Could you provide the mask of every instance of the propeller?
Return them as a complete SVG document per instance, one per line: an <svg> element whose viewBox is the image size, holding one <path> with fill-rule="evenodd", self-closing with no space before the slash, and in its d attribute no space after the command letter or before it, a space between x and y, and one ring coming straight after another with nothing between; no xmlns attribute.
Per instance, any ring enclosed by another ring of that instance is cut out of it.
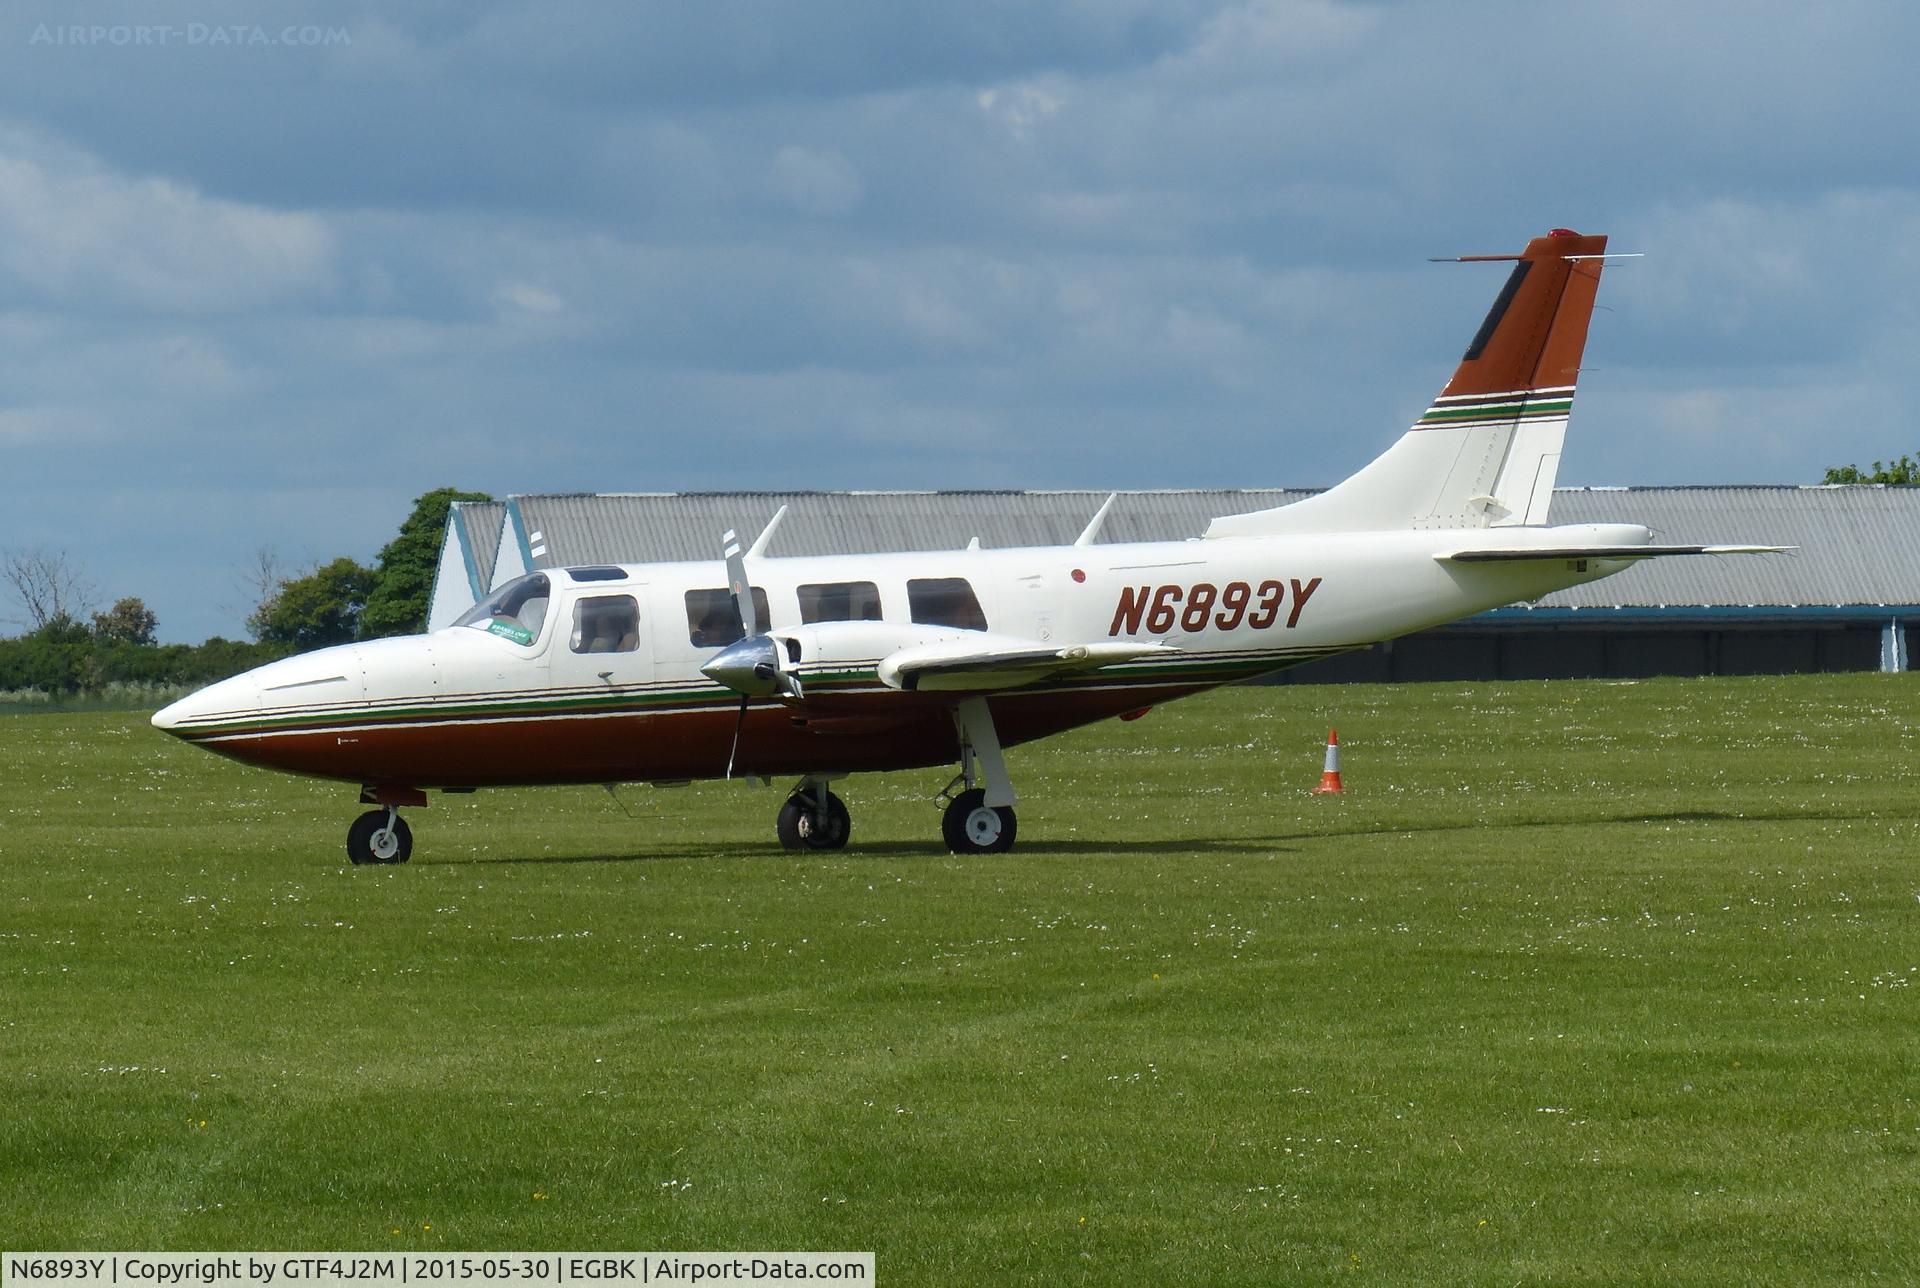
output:
<svg viewBox="0 0 1920 1288"><path fill-rule="evenodd" d="M805 697L799 677L781 667L779 643L763 632L747 576L743 551L736 532L730 528L723 536L723 553L729 590L745 636L722 650L701 667L702 673L715 682L742 694L730 750L726 777L731 778L747 710L752 698L785 694L797 701Z"/></svg>
<svg viewBox="0 0 1920 1288"><path fill-rule="evenodd" d="M729 528L723 537L723 557L728 578L729 588L746 637L760 635L757 611L749 587L744 561L744 554L735 530Z"/></svg>

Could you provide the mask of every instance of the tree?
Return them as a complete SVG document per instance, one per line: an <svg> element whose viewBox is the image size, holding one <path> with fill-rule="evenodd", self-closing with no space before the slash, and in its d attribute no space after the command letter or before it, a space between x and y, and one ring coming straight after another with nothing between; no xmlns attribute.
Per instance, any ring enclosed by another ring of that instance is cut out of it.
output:
<svg viewBox="0 0 1920 1288"><path fill-rule="evenodd" d="M85 624L74 618L62 614L49 619L22 638L42 644L69 646L84 646L89 644L94 637Z"/></svg>
<svg viewBox="0 0 1920 1288"><path fill-rule="evenodd" d="M92 618L94 637L102 642L112 643L116 642L142 646L154 644L158 618L138 597L129 597L118 600L108 612L94 614Z"/></svg>
<svg viewBox="0 0 1920 1288"><path fill-rule="evenodd" d="M261 642L288 645L299 651L354 641L359 635L362 615L375 580L375 572L344 556L299 578L282 581L274 598L262 603L248 622L249 628Z"/></svg>
<svg viewBox="0 0 1920 1288"><path fill-rule="evenodd" d="M1912 485L1920 484L1920 462L1904 454L1897 460L1888 464L1877 460L1873 462L1871 471L1863 471L1855 465L1828 468L1822 481L1826 484L1879 484Z"/></svg>
<svg viewBox="0 0 1920 1288"><path fill-rule="evenodd" d="M24 552L0 551L0 581L9 587L27 613L26 624L30 631L38 631L57 620L74 621L85 615L93 590L64 551L37 547Z"/></svg>
<svg viewBox="0 0 1920 1288"><path fill-rule="evenodd" d="M375 583L369 595L360 625L361 639L421 632L425 627L433 583L451 504L456 501L489 501L490 495L446 487L420 496L396 537L381 550Z"/></svg>
<svg viewBox="0 0 1920 1288"><path fill-rule="evenodd" d="M277 551L268 543L257 548L250 562L242 568L236 577L237 584L248 597L249 608L246 624L256 643L261 639L258 624L263 618L266 608L277 595L280 585L287 577Z"/></svg>

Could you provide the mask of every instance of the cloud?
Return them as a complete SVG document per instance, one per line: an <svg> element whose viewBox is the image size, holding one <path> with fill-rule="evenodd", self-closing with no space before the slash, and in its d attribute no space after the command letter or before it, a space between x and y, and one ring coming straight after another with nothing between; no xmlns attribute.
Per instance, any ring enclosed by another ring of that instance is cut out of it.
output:
<svg viewBox="0 0 1920 1288"><path fill-rule="evenodd" d="M0 407L0 445L12 449L34 444L99 442L100 434L92 416L84 409L47 405L28 407Z"/></svg>
<svg viewBox="0 0 1920 1288"><path fill-rule="evenodd" d="M547 97L670 108L788 103L797 99L885 94L927 85L997 82L1051 69L1097 70L1145 64L1189 40L1193 15L1213 12L1218 2L1159 5L1147 0L1083 0L1038 6L1021 0L986 0L962 6L911 7L884 0L832 0L801 6L782 0L747 0L725 5L693 6L670 2L600 5L566 11L519 0L492 5L448 46L457 66Z"/></svg>
<svg viewBox="0 0 1920 1288"><path fill-rule="evenodd" d="M858 172L845 157L833 152L818 152L790 144L780 149L774 158L771 180L773 191L794 209L808 215L825 216L845 215L857 206L864 194L864 186Z"/></svg>
<svg viewBox="0 0 1920 1288"><path fill-rule="evenodd" d="M522 311L534 314L554 314L563 311L566 306L564 299L550 290L522 282L502 284L496 291L496 298L505 304Z"/></svg>
<svg viewBox="0 0 1920 1288"><path fill-rule="evenodd" d="M1602 231L1649 258L1609 266L1562 478L1577 484L1816 478L1827 463L1909 452L1920 324L1909 301L1920 260L1920 116L1903 112L1920 11L1882 4L1624 0L1605 15L1498 0L1436 6L1313 0L1010 0L915 10L882 0L536 5L527 0L387 6L344 0L348 45L316 50L39 48L0 39L0 436L33 489L0 520L0 546L56 541L92 496L120 498L74 546L95 568L141 565L170 636L234 629L199 593L265 540L302 554L374 554L415 494L448 482L491 489L1331 484L1387 444L1439 388L1500 283L1497 270L1424 263L1433 254L1510 251L1553 224ZM207 0L204 22L317 21L290 0ZM89 21L154 21L151 0L93 0Z"/></svg>
<svg viewBox="0 0 1920 1288"><path fill-rule="evenodd" d="M1336 54L1358 54L1362 42L1377 38L1383 28L1400 17L1387 10L1328 0L1252 0L1226 6L1206 18L1191 45L1166 58L1163 69L1185 77L1203 77L1216 87L1225 79L1271 81L1277 68L1309 59L1324 60Z"/></svg>
<svg viewBox="0 0 1920 1288"><path fill-rule="evenodd" d="M1058 92L1033 83L981 90L975 97L980 109L1007 130L1014 138L1024 140L1041 124L1058 113L1065 104L1064 97Z"/></svg>
<svg viewBox="0 0 1920 1288"><path fill-rule="evenodd" d="M1662 366L1804 370L1877 350L1894 362L1899 351L1913 352L1920 322L1897 285L1920 275L1920 191L1879 187L1775 195L1763 199L1717 196L1691 202L1658 202L1623 228L1615 240L1622 250L1646 250L1647 260L1619 266L1606 283L1619 309L1634 320L1624 342L1635 359Z"/></svg>
<svg viewBox="0 0 1920 1288"><path fill-rule="evenodd" d="M103 304L159 313L201 314L251 308L266 302L325 293L332 283L332 239L323 221L309 214L280 212L213 198L164 177L118 175L81 152L55 145L18 129L0 130L0 272L39 297L98 310Z"/></svg>

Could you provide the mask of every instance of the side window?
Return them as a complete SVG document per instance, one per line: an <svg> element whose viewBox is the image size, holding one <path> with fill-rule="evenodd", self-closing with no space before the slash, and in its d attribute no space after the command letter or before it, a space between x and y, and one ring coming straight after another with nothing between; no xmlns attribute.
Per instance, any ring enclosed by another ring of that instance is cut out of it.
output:
<svg viewBox="0 0 1920 1288"><path fill-rule="evenodd" d="M685 596L690 643L697 647L725 647L745 637L744 625L727 588L689 590ZM756 586L749 588L756 616L763 631L769 622L768 598L764 589Z"/></svg>
<svg viewBox="0 0 1920 1288"><path fill-rule="evenodd" d="M989 629L985 616L968 581L962 578L909 579L907 586L911 618L914 623L949 626L964 629L985 631Z"/></svg>
<svg viewBox="0 0 1920 1288"><path fill-rule="evenodd" d="M626 595L583 597L576 601L571 646L573 653L619 653L635 651L638 647L639 610L635 598Z"/></svg>
<svg viewBox="0 0 1920 1288"><path fill-rule="evenodd" d="M873 582L803 584L797 588L802 623L807 624L830 621L877 621L882 619L880 599L877 587Z"/></svg>

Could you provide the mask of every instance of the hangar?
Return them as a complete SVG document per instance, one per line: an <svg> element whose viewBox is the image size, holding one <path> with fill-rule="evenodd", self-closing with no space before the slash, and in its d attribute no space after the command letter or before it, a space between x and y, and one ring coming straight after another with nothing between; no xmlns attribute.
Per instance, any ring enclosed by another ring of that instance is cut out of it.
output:
<svg viewBox="0 0 1920 1288"><path fill-rule="evenodd" d="M1910 635L1920 624L1920 488L1875 485L1556 488L1551 509L1555 523L1618 521L1645 524L1663 542L1797 545L1794 554L1762 558L1653 560L1607 579L1280 674L1279 682L1618 677L1908 669ZM527 493L496 502L457 502L449 516L433 593L429 628L446 625L496 586L534 569L568 565L714 559L726 528L754 535L783 504L790 509L770 548L774 556L847 553L1071 543L1110 494L1096 491L978 491L966 492ZM1100 535L1103 543L1196 537L1212 517L1285 504L1315 494L1308 489L1121 491Z"/></svg>

